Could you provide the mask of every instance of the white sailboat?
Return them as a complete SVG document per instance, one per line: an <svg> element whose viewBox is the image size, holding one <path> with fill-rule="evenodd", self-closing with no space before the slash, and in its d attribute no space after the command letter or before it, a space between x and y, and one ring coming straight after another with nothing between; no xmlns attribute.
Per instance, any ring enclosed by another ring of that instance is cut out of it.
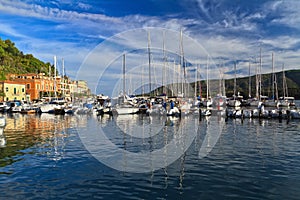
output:
<svg viewBox="0 0 300 200"><path fill-rule="evenodd" d="M123 95L122 93L123 102L120 104L114 105L116 106L112 109L112 113L115 114L119 115L130 114L134 114L138 113L139 109L137 105L136 105L131 101L128 100L127 96L125 90L126 92L126 86L125 82L126 80L125 76L126 60L125 54L123 54Z"/></svg>
<svg viewBox="0 0 300 200"><path fill-rule="evenodd" d="M203 106L209 108L207 107L212 107L213 102L210 95L210 84L209 75L209 71L208 67L209 67L208 61L209 59L207 55L206 71L206 78L207 82L206 87L206 98L203 102Z"/></svg>
<svg viewBox="0 0 300 200"><path fill-rule="evenodd" d="M261 78L262 62L262 51L260 47L260 58L259 65L257 65L256 70L256 93L255 98L250 99L249 98L248 103L250 106L258 108L261 105L262 101L261 89L263 88L261 88L262 82Z"/></svg>
<svg viewBox="0 0 300 200"><path fill-rule="evenodd" d="M40 112L43 113L50 113L59 114L63 114L66 112L64 111L65 103L66 103L65 100L59 99L57 98L56 89L57 86L56 85L57 80L56 79L56 66L57 62L56 60L56 56L54 56L54 88L55 98L49 102L46 103L41 105L40 108Z"/></svg>
<svg viewBox="0 0 300 200"><path fill-rule="evenodd" d="M295 106L295 99L294 97L290 97L288 93L288 88L285 74L284 65L283 63L282 70L282 74L283 72L282 76L283 76L282 80L282 84L283 96L279 98L280 102L280 107L286 107Z"/></svg>
<svg viewBox="0 0 300 200"><path fill-rule="evenodd" d="M234 91L233 98L228 101L228 106L233 107L235 107L236 108L241 106L241 101L237 98L236 93L236 61L234 64L234 74L235 72L234 81Z"/></svg>
<svg viewBox="0 0 300 200"><path fill-rule="evenodd" d="M276 75L274 71L274 53L272 53L272 98L270 100L266 100L264 103L265 106L268 107L279 107L280 103L278 100L278 95L277 86Z"/></svg>

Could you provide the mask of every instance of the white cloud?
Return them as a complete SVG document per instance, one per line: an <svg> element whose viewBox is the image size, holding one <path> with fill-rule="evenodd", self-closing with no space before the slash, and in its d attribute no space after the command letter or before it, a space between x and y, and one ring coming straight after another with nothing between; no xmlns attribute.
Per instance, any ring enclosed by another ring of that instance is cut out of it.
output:
<svg viewBox="0 0 300 200"><path fill-rule="evenodd" d="M16 31L14 27L11 26L13 25L6 24L0 21L0 33L2 33L6 35L9 35L14 37L27 38L27 36L22 34L17 31Z"/></svg>
<svg viewBox="0 0 300 200"><path fill-rule="evenodd" d="M80 19L96 21L101 21L113 23L119 23L121 22L118 18L105 16L107 15L97 14L81 13L73 11L61 10L57 8L44 7L37 4L27 4L20 1L0 1L0 11L2 11L6 13L16 14L21 16L32 17L36 17L41 19L56 20L61 20L65 21L72 20L80 20Z"/></svg>
<svg viewBox="0 0 300 200"><path fill-rule="evenodd" d="M282 24L296 29L299 29L300 19L300 1L293 0L289 0L287 1L274 1L270 3L266 4L264 8L266 12L272 12L277 13L280 17L273 20L272 19L272 23L278 24Z"/></svg>
<svg viewBox="0 0 300 200"><path fill-rule="evenodd" d="M271 47L274 48L287 49L291 49L295 47L300 42L300 38L296 38L288 36L279 36L275 38L263 39L262 39L259 41L265 44L273 46Z"/></svg>
<svg viewBox="0 0 300 200"><path fill-rule="evenodd" d="M283 52L276 54L277 63L284 62L287 68L299 67L298 51L289 50L300 42L299 38L288 36L257 38L260 32L258 25L254 21L258 19L263 21L270 12L283 11L284 17L279 20L272 22L288 24L295 27L297 23L300 24L299 10L291 7L293 3L295 8L298 4L288 1L285 8L281 8L281 2L277 1L272 4L264 12L244 13L236 13L232 11L222 11L221 16L218 21L210 23L201 18L179 18L175 16L167 16L163 17L155 16L131 15L120 17L112 17L100 14L84 13L47 7L35 4L28 4L18 1L0 1L0 11L11 14L57 22L56 26L50 28L69 40L70 30L79 35L78 41L60 41L56 38L46 39L39 39L27 36L10 25L1 23L0 29L3 33L21 38L18 46L22 47L39 58L47 62L51 62L54 55L65 58L67 70L74 78L79 71L80 76L93 81L91 85L95 88L100 75L107 66L114 70L120 68L120 64L113 61L129 49L147 48L147 30L149 29L151 34L151 46L157 50L162 48L162 29L149 28L154 27L166 28L168 33L166 41L166 48L175 54L179 52L179 29L183 30L185 35L184 40L184 49L186 57L189 61L201 63L201 67L205 66L207 54L211 56L211 65L215 65L225 62L224 72L233 70L233 65L225 63L235 60L245 60L255 57L259 54L259 44L264 45L267 59L263 60L266 65L270 64L270 52L275 49L287 49ZM216 1L210 3L211 7L206 7L205 2L198 0L198 6L208 19L213 20L212 11L218 11L220 4ZM136 66L147 63L147 59L137 56L128 59L128 65ZM92 50L96 42L90 44L85 40L94 41L101 41L103 38L106 43L105 48L97 48ZM240 61L238 69L247 69L247 62ZM210 77L219 77L219 70L214 70ZM89 5L81 4L77 5L87 9ZM116 77L113 70L111 76ZM248 38L245 33L252 35ZM159 53L153 54L155 58ZM155 61L162 59L156 57ZM211 68L216 69L216 65Z"/></svg>

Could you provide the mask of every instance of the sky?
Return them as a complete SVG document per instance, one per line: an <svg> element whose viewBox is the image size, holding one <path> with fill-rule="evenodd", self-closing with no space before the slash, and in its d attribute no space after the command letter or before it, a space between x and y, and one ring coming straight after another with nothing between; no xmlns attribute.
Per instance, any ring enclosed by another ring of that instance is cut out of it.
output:
<svg viewBox="0 0 300 200"><path fill-rule="evenodd" d="M63 58L66 74L72 78L87 80L92 92L114 95L124 87L123 76L123 66L126 66L126 90L135 90L145 84L160 85L187 78L189 83L197 79L232 78L235 73L237 77L248 76L250 63L250 75L255 75L262 57L262 73L272 72L274 66L275 71L294 69L300 69L300 1L294 0L140 0L100 0L96 1L88 0L0 0L0 39L9 39L14 42L17 48L26 54L31 54L43 61L52 63L55 55L58 61L57 65L60 72ZM185 59L185 73L179 66L183 66L181 58ZM272 63L272 53L274 58Z"/></svg>

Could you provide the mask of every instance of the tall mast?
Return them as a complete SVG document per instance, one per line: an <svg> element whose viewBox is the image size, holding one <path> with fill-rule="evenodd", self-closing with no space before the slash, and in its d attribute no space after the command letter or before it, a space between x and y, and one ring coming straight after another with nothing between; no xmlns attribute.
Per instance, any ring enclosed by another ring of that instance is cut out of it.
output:
<svg viewBox="0 0 300 200"><path fill-rule="evenodd" d="M236 60L234 63L234 100L236 97Z"/></svg>
<svg viewBox="0 0 300 200"><path fill-rule="evenodd" d="M125 54L123 54L123 97L125 102L126 89L126 85L125 74L126 66L125 61L126 63Z"/></svg>
<svg viewBox="0 0 300 200"><path fill-rule="evenodd" d="M183 33L181 28L180 35L180 64L183 69L183 73L182 88L181 92L185 95L186 95L184 84L186 81L186 69L184 56L183 41Z"/></svg>
<svg viewBox="0 0 300 200"><path fill-rule="evenodd" d="M144 79L143 81L144 73L144 67L142 64L142 72L141 79L142 91L142 95L144 98Z"/></svg>
<svg viewBox="0 0 300 200"><path fill-rule="evenodd" d="M65 95L65 82L64 84L65 80L64 82L65 71L64 64L64 60L62 57L62 84L63 98Z"/></svg>
<svg viewBox="0 0 300 200"><path fill-rule="evenodd" d="M260 57L259 72L259 100L261 100L261 95L262 83L261 80L262 82L261 77L262 63L262 50L260 47Z"/></svg>
<svg viewBox="0 0 300 200"><path fill-rule="evenodd" d="M222 96L221 94L222 92L222 75L220 67L221 65L219 62L219 95Z"/></svg>
<svg viewBox="0 0 300 200"><path fill-rule="evenodd" d="M288 95L287 85L286 80L285 72L284 68L284 64L282 64L282 71L283 75L281 76L283 76L282 81L283 79L283 87L282 85L283 89L283 97L287 97Z"/></svg>
<svg viewBox="0 0 300 200"><path fill-rule="evenodd" d="M195 100L197 97L197 80L198 76L197 78L198 73L197 72L198 65L197 63L195 70L195 77L194 90L194 94Z"/></svg>
<svg viewBox="0 0 300 200"><path fill-rule="evenodd" d="M207 56L206 71L207 85L206 92L207 100L209 97L209 86L210 88L209 83L209 74L208 65L209 67L208 61L209 63L208 58L209 60L208 55Z"/></svg>
<svg viewBox="0 0 300 200"><path fill-rule="evenodd" d="M172 85L173 87L172 92L172 96L174 96L174 90L176 95L177 93L178 95L178 81L176 82L175 80L176 84L174 84L174 80L177 76L177 72L175 60L173 62L173 69L174 67L173 74L173 78L171 79L172 81Z"/></svg>
<svg viewBox="0 0 300 200"><path fill-rule="evenodd" d="M57 66L56 65L57 63L56 56L54 56L54 91L55 97L57 97L56 86L56 70Z"/></svg>
<svg viewBox="0 0 300 200"><path fill-rule="evenodd" d="M166 59L165 44L165 30L163 33L163 61L164 61L162 73L162 93L165 93L165 88L164 83L165 85L164 81L165 83L166 68Z"/></svg>
<svg viewBox="0 0 300 200"><path fill-rule="evenodd" d="M248 93L249 91L248 97L251 98L251 63L249 58L249 72L248 70L249 74L248 73L249 77L249 88Z"/></svg>
<svg viewBox="0 0 300 200"><path fill-rule="evenodd" d="M275 86L275 81L274 66L274 54L272 51L272 100L275 101L275 87L274 84Z"/></svg>
<svg viewBox="0 0 300 200"><path fill-rule="evenodd" d="M152 87L151 86L151 53L150 44L151 42L150 37L150 33L148 30L148 62L149 66L148 64L149 76L149 88L150 92L149 90L149 95L151 96Z"/></svg>

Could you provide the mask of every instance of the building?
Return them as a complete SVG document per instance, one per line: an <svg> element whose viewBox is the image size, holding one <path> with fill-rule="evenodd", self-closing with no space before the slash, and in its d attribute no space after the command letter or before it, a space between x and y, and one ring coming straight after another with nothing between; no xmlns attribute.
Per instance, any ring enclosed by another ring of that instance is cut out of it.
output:
<svg viewBox="0 0 300 200"><path fill-rule="evenodd" d="M14 74L10 74L6 76L7 80L11 81L16 83L25 85L26 89L26 93L30 99L26 99L31 101L35 99L40 99L46 96L50 97L48 96L60 95L61 91L61 77L59 77L59 76L54 79L53 77L48 77L43 73L36 74L32 73L27 73L29 74L18 74L20 75Z"/></svg>
<svg viewBox="0 0 300 200"><path fill-rule="evenodd" d="M90 95L91 93L89 88L87 84L87 81L81 80L77 80L79 81L74 81L73 86L73 92L78 94L85 95Z"/></svg>
<svg viewBox="0 0 300 200"><path fill-rule="evenodd" d="M41 99L47 97L63 97L71 101L73 96L77 95L81 96L90 95L90 90L88 87L87 82L82 80L76 81L71 81L67 76L61 77L56 75L56 78L47 76L43 73L36 74L34 73L30 73L26 74L10 74L6 76L7 81L3 82L9 83L13 83L16 85L20 85L25 86L25 96L24 100L31 101L38 99ZM19 96L14 96L10 93L6 94L5 86L2 83L2 87L0 84L0 100L5 101L7 100L6 96L9 97L9 100L13 100L10 98L21 100ZM8 91L14 91L13 87L12 89Z"/></svg>
<svg viewBox="0 0 300 200"><path fill-rule="evenodd" d="M1 81L0 84L0 101L6 101L19 100L23 101L28 100L26 94L25 84L21 83L14 82L14 81L7 80L5 81Z"/></svg>

